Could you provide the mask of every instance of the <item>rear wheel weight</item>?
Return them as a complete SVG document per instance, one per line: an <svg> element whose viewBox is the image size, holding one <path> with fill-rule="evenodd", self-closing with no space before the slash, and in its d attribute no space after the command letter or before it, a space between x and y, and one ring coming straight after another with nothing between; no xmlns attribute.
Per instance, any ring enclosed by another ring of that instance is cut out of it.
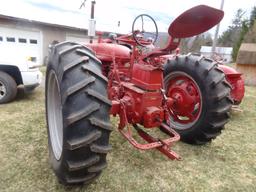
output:
<svg viewBox="0 0 256 192"><path fill-rule="evenodd" d="M111 106L107 96L107 80L102 78L101 69L101 65L93 54L81 45L70 42L66 42L55 45L50 54L46 75L46 110L48 137L49 153L50 162L53 169L60 182L66 185L77 184L88 184L95 180L106 166L106 157L107 152L103 153L93 151L93 146L98 146L110 148L109 141L110 131L90 122L99 122L106 126L111 127L109 115L109 111ZM89 94L93 91L94 94Z"/></svg>
<svg viewBox="0 0 256 192"><path fill-rule="evenodd" d="M192 97L195 101L191 109L195 109L198 110L192 113L196 116L192 121L181 119L175 120L177 114L183 114L185 106L180 105L180 111L173 106L170 110L174 113L171 119L171 125L181 136L181 140L187 143L194 144L205 144L218 136L228 121L229 116L228 114L232 105L232 101L229 93L224 97L219 97L223 91L230 93L230 88L226 82L225 74L217 68L217 65L212 61L196 55L192 54L188 56L177 56L176 59L170 60L164 65L164 82L167 96L172 97L176 96L174 93L179 91L179 86L184 86L184 83L177 82L181 79L188 82L189 86L192 84L192 93L189 97L197 95L196 97ZM180 85L175 87L175 80L178 85Z"/></svg>

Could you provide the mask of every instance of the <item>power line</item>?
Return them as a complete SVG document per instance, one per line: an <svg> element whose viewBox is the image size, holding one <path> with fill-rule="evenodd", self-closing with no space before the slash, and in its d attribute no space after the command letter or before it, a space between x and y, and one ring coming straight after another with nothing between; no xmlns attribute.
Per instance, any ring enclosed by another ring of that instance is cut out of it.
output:
<svg viewBox="0 0 256 192"><path fill-rule="evenodd" d="M86 0L84 0L79 9L81 9L86 6L85 5Z"/></svg>

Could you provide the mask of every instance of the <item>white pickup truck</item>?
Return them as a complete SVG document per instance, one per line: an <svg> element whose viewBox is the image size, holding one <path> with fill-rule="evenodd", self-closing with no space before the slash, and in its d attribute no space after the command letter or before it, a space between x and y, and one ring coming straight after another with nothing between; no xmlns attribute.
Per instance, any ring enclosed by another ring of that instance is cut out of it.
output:
<svg viewBox="0 0 256 192"><path fill-rule="evenodd" d="M0 43L0 104L6 103L12 101L16 97L17 91L17 86L23 85L25 92L29 92L33 90L40 85L42 78L42 74L38 67L37 57L33 54L27 52L24 48L19 50L20 49L15 49L15 51L9 46L4 45Z"/></svg>

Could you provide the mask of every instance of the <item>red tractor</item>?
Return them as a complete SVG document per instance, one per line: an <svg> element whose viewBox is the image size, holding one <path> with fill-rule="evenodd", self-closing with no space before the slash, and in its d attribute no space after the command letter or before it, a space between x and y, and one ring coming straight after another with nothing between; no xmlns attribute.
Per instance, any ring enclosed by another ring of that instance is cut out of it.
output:
<svg viewBox="0 0 256 192"><path fill-rule="evenodd" d="M46 77L46 108L50 159L51 165L60 182L64 184L72 184L89 183L99 176L101 172L106 166L106 155L111 149L109 142L109 136L113 129L110 120L110 115L118 116L120 120L118 130L135 148L143 150L156 149L171 159L180 159L179 155L170 148L178 139L191 144L205 144L220 135L224 126L228 121L230 111L233 101L230 95L231 86L225 77L225 73L217 66L216 62L196 54L183 55L172 54L178 47L181 39L189 37L205 32L220 22L224 15L223 11L206 6L200 5L189 10L180 15L170 26L168 32L170 36L166 47L162 49L154 49L151 44L156 41L158 34L157 26L152 17L144 14L139 16L134 20L131 34L117 37L112 40L104 40L100 38L98 43L83 45L71 42L63 42L54 46L50 54ZM147 130L158 128L169 137L164 139L152 137ZM135 131L145 142L138 142L133 135ZM146 25L152 26L146 30Z"/></svg>

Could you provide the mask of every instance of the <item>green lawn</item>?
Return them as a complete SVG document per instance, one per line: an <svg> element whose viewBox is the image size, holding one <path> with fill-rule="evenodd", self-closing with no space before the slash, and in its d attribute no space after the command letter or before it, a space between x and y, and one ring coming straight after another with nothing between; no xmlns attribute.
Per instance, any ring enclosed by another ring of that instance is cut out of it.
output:
<svg viewBox="0 0 256 192"><path fill-rule="evenodd" d="M43 74L45 77L46 73L46 66L42 66L41 65L40 70Z"/></svg>
<svg viewBox="0 0 256 192"><path fill-rule="evenodd" d="M157 191L161 192L182 191L233 191L252 191L256 191L256 88L250 87L246 87L246 96L241 106L242 112L237 111L233 111L231 115L231 120L222 134L210 144L203 146L191 146L180 142L176 144L174 148L182 157L183 161L171 161L155 150L144 152L135 149L115 130L111 136L111 143L113 147L113 151L108 155L108 168L104 171L99 180L87 187L64 187L58 183L48 163L47 136L46 131L44 109L44 94L42 88L37 89L35 93L29 95L25 95L20 92L16 101L12 103L0 106L0 192L27 192L50 191L56 192L63 191L87 191L91 192L100 191L120 192L125 191L138 192L153 192Z"/></svg>

